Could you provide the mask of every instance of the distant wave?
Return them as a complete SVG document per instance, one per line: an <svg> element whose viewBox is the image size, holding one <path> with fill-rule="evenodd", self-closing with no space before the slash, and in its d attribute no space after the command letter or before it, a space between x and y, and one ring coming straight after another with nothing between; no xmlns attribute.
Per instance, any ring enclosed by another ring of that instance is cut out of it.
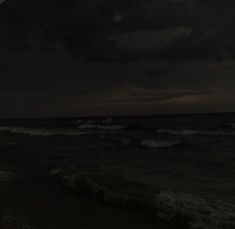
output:
<svg viewBox="0 0 235 229"><path fill-rule="evenodd" d="M93 129L108 130L118 130L125 129L125 127L120 125L99 125L87 124L83 124L81 125L77 128L82 129Z"/></svg>
<svg viewBox="0 0 235 229"><path fill-rule="evenodd" d="M77 136L89 134L91 134L91 132L82 132L67 130L48 130L28 128L14 127L0 127L0 131L6 131L11 133L20 134L26 134L32 136L47 136L60 135Z"/></svg>
<svg viewBox="0 0 235 229"><path fill-rule="evenodd" d="M179 130L175 129L158 129L156 132L159 134L165 134L183 136L189 136L200 135L217 136L235 136L235 132L227 131L209 130L201 130L203 131L197 130L183 129Z"/></svg>
<svg viewBox="0 0 235 229"><path fill-rule="evenodd" d="M143 140L141 143L142 146L149 148L166 148L175 146L180 144L182 142L180 141L161 141L147 140Z"/></svg>
<svg viewBox="0 0 235 229"><path fill-rule="evenodd" d="M112 122L112 118L108 118L104 120L78 120L75 122L80 123L108 123Z"/></svg>
<svg viewBox="0 0 235 229"><path fill-rule="evenodd" d="M226 229L235 228L235 205L227 203L217 201L212 203L200 198L195 197L181 192L179 193L168 191L163 191L155 195L154 202L157 216L162 219L170 221L175 220L179 222L183 226L194 229L198 228L205 229Z"/></svg>

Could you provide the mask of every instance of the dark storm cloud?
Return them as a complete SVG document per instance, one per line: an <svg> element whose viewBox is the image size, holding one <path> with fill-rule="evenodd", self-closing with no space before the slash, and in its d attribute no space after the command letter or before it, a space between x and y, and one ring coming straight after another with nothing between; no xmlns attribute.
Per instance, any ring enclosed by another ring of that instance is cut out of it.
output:
<svg viewBox="0 0 235 229"><path fill-rule="evenodd" d="M0 13L1 40L2 46L9 49L42 49L47 50L54 49L56 44L61 43L73 57L80 58L90 61L93 60L117 60L149 58L203 59L213 57L220 58L233 57L235 50L233 43L235 37L235 33L232 22L235 16L233 9L234 4L231 0L223 1L215 1L190 0L186 1L182 0L175 1L171 0L150 0L146 1L122 0L117 1L99 0L76 1L76 0L61 1L49 0L34 1L28 0L7 0L1 4ZM164 44L160 53L159 52L161 45L156 48L154 43L151 51L148 49L144 52L138 48L136 50L120 49L118 42L123 36L129 37L130 42L135 43L135 39L152 40L154 39L156 31L163 31L170 28L179 28L191 31L178 37L173 34L168 34L169 48ZM109 38L114 36L117 38L113 40ZM152 33L146 33L146 31L153 31ZM134 38L132 34L136 34Z"/></svg>
<svg viewBox="0 0 235 229"><path fill-rule="evenodd" d="M101 0L89 0L85 1L71 0L66 1L54 0L7 0L0 5L0 50L0 105L5 108L0 110L0 117L33 116L46 116L104 114L142 114L171 112L224 111L233 110L232 102L235 98L234 63L232 59L235 54L235 30L232 22L235 17L233 1L171 0L124 0L115 1ZM226 61L217 60L231 59Z"/></svg>

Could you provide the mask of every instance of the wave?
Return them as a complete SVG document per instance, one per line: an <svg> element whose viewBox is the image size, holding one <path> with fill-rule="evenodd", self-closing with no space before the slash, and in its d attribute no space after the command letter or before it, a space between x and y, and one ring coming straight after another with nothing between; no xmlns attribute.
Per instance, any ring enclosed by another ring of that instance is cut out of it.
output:
<svg viewBox="0 0 235 229"><path fill-rule="evenodd" d="M89 132L80 132L68 130L52 130L34 129L29 128L13 127L0 127L0 131L4 131L9 132L15 134L26 134L32 136L51 136L60 135L77 136L91 134L93 133Z"/></svg>
<svg viewBox="0 0 235 229"><path fill-rule="evenodd" d="M77 128L82 129L93 129L108 130L118 130L125 129L125 127L120 125L99 125L87 124L83 124L81 125Z"/></svg>
<svg viewBox="0 0 235 229"><path fill-rule="evenodd" d="M181 141L161 141L147 140L143 140L141 143L142 146L149 148L168 148L181 144Z"/></svg>
<svg viewBox="0 0 235 229"><path fill-rule="evenodd" d="M150 204L144 201L137 199L130 194L120 190L116 190L101 183L96 181L92 175L89 175L85 172L75 168L64 168L58 167L48 172L49 174L55 177L64 185L72 191L76 193L85 197L93 198L101 200L109 204L113 204L116 206L123 206L128 207L133 209L134 208L141 207L143 212L143 204L145 208L149 208Z"/></svg>
<svg viewBox="0 0 235 229"><path fill-rule="evenodd" d="M199 228L204 229L230 229L235 228L235 205L218 201L214 202L210 202L203 199L186 194L182 192L178 193L170 191L163 191L155 195L154 202L154 207L156 211L156 215L160 218L169 221L177 221L181 224L193 229Z"/></svg>
<svg viewBox="0 0 235 229"><path fill-rule="evenodd" d="M61 178L67 187L68 187L79 192L87 194L93 194L95 195L99 193L104 191L102 186L101 186L83 173L83 172L77 169L73 169L69 168L69 169L58 167L57 168L50 171L50 175L55 175Z"/></svg>
<svg viewBox="0 0 235 229"><path fill-rule="evenodd" d="M144 199L138 197L120 190L118 191L109 188L101 184L89 175L75 168L62 168L58 167L55 169L50 171L50 174L56 177L67 187L79 195L90 197L97 198L109 204L113 204L115 206L121 206L125 208L129 208L131 210L138 210L142 212L148 212L150 213L159 219L171 222L179 228L198 229L235 229L235 205L220 201L210 201L181 192L176 192L164 190L155 194L156 195L148 199L144 198Z"/></svg>
<svg viewBox="0 0 235 229"><path fill-rule="evenodd" d="M75 122L80 123L108 123L112 122L112 118L108 118L104 120L78 120Z"/></svg>
<svg viewBox="0 0 235 229"><path fill-rule="evenodd" d="M183 129L179 130L175 129L158 129L156 132L159 134L167 134L171 135L186 136L204 135L213 136L235 136L235 132L231 131L225 131L207 130L202 130L204 131L197 130Z"/></svg>

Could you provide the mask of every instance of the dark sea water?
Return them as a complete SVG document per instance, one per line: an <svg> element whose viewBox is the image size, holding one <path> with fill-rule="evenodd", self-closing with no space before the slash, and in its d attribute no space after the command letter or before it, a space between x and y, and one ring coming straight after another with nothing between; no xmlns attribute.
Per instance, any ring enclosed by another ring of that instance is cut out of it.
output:
<svg viewBox="0 0 235 229"><path fill-rule="evenodd" d="M192 228L235 228L235 114L201 114L199 115L185 115L137 117L74 118L66 119L9 120L0 121L1 170L16 174L25 171L43 170L48 172L60 168L76 168L83 171L96 174L101 177L106 177L106 183L122 192L154 199L158 209L158 216L164 219L170 219L178 212L188 211L193 218ZM202 214L212 217L213 225L205 223Z"/></svg>

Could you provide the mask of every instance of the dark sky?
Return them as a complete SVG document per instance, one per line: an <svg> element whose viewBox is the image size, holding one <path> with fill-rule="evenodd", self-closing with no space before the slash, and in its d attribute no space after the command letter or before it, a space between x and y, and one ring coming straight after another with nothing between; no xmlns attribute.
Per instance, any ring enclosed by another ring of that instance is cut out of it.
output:
<svg viewBox="0 0 235 229"><path fill-rule="evenodd" d="M231 0L224 1L200 0L121 0L117 1L99 0L88 0L84 1L74 0L63 1L55 0L6 0L0 6L0 107L0 118L35 117L60 116L127 115L173 113L216 112L235 111L235 81L234 77L235 69L234 61L235 51L235 30L233 22L235 18L235 3Z"/></svg>

